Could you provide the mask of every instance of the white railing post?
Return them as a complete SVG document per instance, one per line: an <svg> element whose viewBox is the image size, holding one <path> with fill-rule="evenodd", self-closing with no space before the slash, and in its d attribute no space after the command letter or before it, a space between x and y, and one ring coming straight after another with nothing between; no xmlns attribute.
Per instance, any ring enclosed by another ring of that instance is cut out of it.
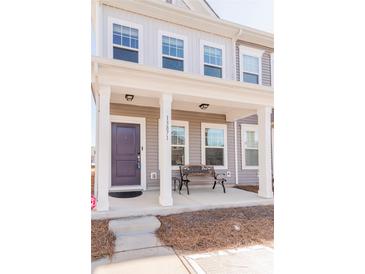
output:
<svg viewBox="0 0 365 274"><path fill-rule="evenodd" d="M172 194L171 177L171 110L172 96L167 94L163 94L160 98L160 112L159 135L159 157L160 179L160 190L159 203L163 206L172 206L173 204Z"/></svg>
<svg viewBox="0 0 365 274"><path fill-rule="evenodd" d="M110 175L111 165L110 167L111 161L110 151L111 141L111 135L110 112L110 102L111 86L101 86L99 89L99 97L97 101L99 102L99 106L97 109L97 118L98 122L96 144L97 162L96 169L97 201L97 211L104 211L109 210L109 199L108 199L111 174Z"/></svg>
<svg viewBox="0 0 365 274"><path fill-rule="evenodd" d="M258 130L259 140L258 144L259 150L259 187L258 196L266 198L273 198L272 183L271 155L271 116L272 108L268 106L264 106L259 108L257 113L258 115Z"/></svg>

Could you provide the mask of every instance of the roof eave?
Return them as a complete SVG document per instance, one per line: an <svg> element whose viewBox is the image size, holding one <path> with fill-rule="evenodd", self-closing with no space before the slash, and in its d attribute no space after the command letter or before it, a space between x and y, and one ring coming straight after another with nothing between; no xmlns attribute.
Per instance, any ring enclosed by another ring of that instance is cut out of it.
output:
<svg viewBox="0 0 365 274"><path fill-rule="evenodd" d="M211 33L233 39L238 39L272 48L274 47L273 38L274 38L273 34L246 26L210 16L201 14L190 10L185 10L163 2L162 1L140 0L136 1L126 0L100 0L100 2L106 5L140 14L162 20L185 26L191 28Z"/></svg>

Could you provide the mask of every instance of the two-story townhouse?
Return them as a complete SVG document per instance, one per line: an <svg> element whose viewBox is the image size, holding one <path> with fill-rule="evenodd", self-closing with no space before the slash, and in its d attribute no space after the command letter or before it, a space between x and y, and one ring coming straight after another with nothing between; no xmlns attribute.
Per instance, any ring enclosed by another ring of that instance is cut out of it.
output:
<svg viewBox="0 0 365 274"><path fill-rule="evenodd" d="M194 164L214 165L215 169L226 173L228 186L240 183L259 183L259 196L272 198L271 117L273 105L273 90L268 70L273 44L273 35L220 19L205 0L200 0L102 0L93 2L92 21L96 39L96 55L92 59L92 89L97 108L96 145L96 193L98 201L98 210L109 210L109 191L143 190L160 189L159 203L164 206L173 205L171 177L178 171L179 165ZM245 123L256 124L254 133L244 127ZM244 57L261 52L259 60ZM206 179L197 179L197 184L208 186ZM259 172L252 173L253 167L245 167L259 161L255 167ZM250 49L250 55L240 51ZM242 159L246 159L246 166L242 165Z"/></svg>

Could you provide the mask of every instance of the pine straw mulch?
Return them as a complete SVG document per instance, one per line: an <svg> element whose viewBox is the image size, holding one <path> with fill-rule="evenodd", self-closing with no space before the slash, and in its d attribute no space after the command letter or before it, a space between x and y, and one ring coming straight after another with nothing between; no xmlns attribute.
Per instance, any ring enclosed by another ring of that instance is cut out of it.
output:
<svg viewBox="0 0 365 274"><path fill-rule="evenodd" d="M203 252L229 248L234 248L259 244L267 245L273 248L274 220L274 207L271 205L267 206L260 206L220 209L193 212L164 216L157 216L162 224L156 233L163 243L171 246L175 249L181 252Z"/></svg>
<svg viewBox="0 0 365 274"><path fill-rule="evenodd" d="M109 220L105 219L106 220L91 220L91 255L92 261L102 257L107 256L112 256L114 251L115 239L115 235L110 231L108 226Z"/></svg>
<svg viewBox="0 0 365 274"><path fill-rule="evenodd" d="M237 185L233 187L239 189L252 192L257 193L258 193L259 186L257 185Z"/></svg>

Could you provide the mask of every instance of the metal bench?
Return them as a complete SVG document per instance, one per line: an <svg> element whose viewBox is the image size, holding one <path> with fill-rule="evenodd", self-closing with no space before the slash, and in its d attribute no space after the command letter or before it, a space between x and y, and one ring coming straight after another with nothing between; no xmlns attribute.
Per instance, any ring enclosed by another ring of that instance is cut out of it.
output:
<svg viewBox="0 0 365 274"><path fill-rule="evenodd" d="M190 181L189 176L204 176L213 177L214 179L213 189L214 189L217 183L222 185L223 191L225 194L226 192L224 183L226 182L225 174L223 173L217 173L214 168L214 166L198 165L186 165L184 166L180 166L179 171L180 169L180 173L179 188L179 194L181 194L181 190L183 185L185 185L187 189L187 193L189 196L189 185Z"/></svg>

